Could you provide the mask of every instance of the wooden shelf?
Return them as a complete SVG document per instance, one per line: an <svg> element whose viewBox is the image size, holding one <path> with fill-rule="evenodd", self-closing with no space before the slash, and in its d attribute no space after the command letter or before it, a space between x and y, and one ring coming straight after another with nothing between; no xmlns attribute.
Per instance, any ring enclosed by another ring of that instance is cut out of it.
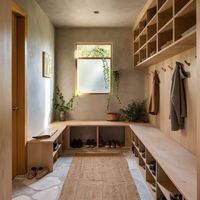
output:
<svg viewBox="0 0 200 200"><path fill-rule="evenodd" d="M139 69L139 68L148 67L149 65L153 65L182 52L188 49L192 48L196 46L196 27L195 29L196 21L196 0L159 0L155 1L149 0L145 6L146 14L144 9L142 14L139 15L143 17L138 19L138 25L135 26L135 30L138 27L146 20L146 24L144 28L138 34L135 38L134 45L134 66ZM146 48L146 57L144 56L145 54L144 48ZM152 41L155 36L156 40ZM161 48L164 44L164 46L161 50ZM169 42L166 44L167 40Z"/></svg>

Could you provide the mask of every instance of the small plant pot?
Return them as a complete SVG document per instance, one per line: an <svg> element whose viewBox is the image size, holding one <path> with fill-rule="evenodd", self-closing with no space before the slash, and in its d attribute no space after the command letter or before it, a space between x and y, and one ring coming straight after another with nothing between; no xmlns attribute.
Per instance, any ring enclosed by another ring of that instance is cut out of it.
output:
<svg viewBox="0 0 200 200"><path fill-rule="evenodd" d="M61 121L65 121L66 117L65 112L64 111L60 111L59 114L59 120Z"/></svg>
<svg viewBox="0 0 200 200"><path fill-rule="evenodd" d="M119 121L120 117L120 114L116 113L107 113L106 116L106 120L109 121Z"/></svg>

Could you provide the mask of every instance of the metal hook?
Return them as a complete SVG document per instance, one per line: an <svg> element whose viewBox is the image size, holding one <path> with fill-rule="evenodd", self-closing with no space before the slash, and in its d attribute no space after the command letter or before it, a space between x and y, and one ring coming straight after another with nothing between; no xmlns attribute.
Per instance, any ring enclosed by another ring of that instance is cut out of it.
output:
<svg viewBox="0 0 200 200"><path fill-rule="evenodd" d="M165 72L166 72L166 69L162 67L161 69Z"/></svg>
<svg viewBox="0 0 200 200"><path fill-rule="evenodd" d="M192 65L190 63L185 60L184 59L185 64L189 66Z"/></svg>
<svg viewBox="0 0 200 200"><path fill-rule="evenodd" d="M172 70L173 70L173 67L170 65L168 65L168 68Z"/></svg>

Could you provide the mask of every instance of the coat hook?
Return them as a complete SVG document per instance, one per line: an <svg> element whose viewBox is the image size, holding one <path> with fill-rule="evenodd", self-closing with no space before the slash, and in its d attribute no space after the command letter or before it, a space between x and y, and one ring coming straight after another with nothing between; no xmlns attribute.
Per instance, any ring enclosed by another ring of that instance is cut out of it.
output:
<svg viewBox="0 0 200 200"><path fill-rule="evenodd" d="M168 65L168 68L172 70L173 70L173 67L170 65Z"/></svg>
<svg viewBox="0 0 200 200"><path fill-rule="evenodd" d="M166 69L162 67L161 69L165 72L166 72Z"/></svg>
<svg viewBox="0 0 200 200"><path fill-rule="evenodd" d="M190 63L185 60L184 59L185 64L189 66L192 65Z"/></svg>

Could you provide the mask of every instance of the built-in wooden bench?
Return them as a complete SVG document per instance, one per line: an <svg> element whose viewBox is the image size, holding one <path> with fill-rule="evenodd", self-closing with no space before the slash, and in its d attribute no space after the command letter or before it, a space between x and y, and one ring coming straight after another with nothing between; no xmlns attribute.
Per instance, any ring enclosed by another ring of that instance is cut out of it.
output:
<svg viewBox="0 0 200 200"><path fill-rule="evenodd" d="M156 187L156 191L151 193L155 199L160 200L161 195L165 196L167 200L170 200L170 192L181 193L186 200L196 200L197 194L197 165L195 156L175 141L168 137L158 129L148 124L143 124L120 122L96 121L67 121L65 122L55 122L50 124L49 128L55 128L57 131L51 138L38 140L39 139L31 139L28 143L28 168L35 166L37 167L42 166L47 166L52 172L54 163L61 154L63 150L72 151L72 150L77 151L84 150L84 148L75 150L71 148L71 134L76 131L77 126L80 129L90 127L95 131L97 145L94 149L100 149L99 144L99 135L102 128L107 128L111 127L124 128L124 147L130 149L132 143L133 147L134 153L138 160L140 168L148 184L155 183ZM154 175L149 168L149 164L154 160L156 161L156 174ZM59 148L55 151L53 151L53 145L55 142L60 144ZM142 152L145 152L145 159L142 155ZM80 133L84 134L84 131Z"/></svg>
<svg viewBox="0 0 200 200"><path fill-rule="evenodd" d="M154 197L159 200L162 194L166 197L167 200L171 200L169 196L170 192L180 192L186 200L197 200L197 163L195 155L191 153L175 141L168 137L158 129L150 126L151 125L142 125L132 124L130 126L133 132L133 139L134 153L138 158L140 166L144 166L141 170L145 170L145 175L147 182L152 183L152 182L156 183L156 193L153 192ZM150 164L152 160L155 160L157 167L155 176L152 174L148 164ZM143 158L141 152L145 152L145 158Z"/></svg>

